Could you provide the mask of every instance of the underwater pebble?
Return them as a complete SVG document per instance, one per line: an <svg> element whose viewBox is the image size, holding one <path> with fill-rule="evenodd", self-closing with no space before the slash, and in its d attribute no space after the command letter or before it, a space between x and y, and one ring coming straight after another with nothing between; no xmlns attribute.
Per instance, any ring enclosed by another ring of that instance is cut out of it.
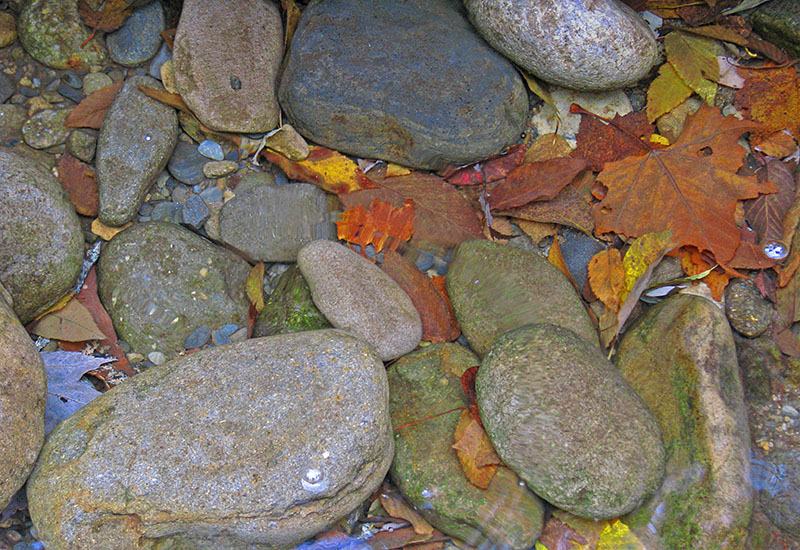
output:
<svg viewBox="0 0 800 550"><path fill-rule="evenodd" d="M198 145L198 152L202 155L212 160L221 161L224 159L224 153L220 144L212 140L205 140Z"/></svg>

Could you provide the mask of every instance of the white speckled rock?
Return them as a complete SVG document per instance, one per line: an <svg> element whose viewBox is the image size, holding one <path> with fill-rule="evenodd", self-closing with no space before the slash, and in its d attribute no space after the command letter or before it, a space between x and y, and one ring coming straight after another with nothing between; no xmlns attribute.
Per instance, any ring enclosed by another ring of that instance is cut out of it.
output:
<svg viewBox="0 0 800 550"><path fill-rule="evenodd" d="M298 253L297 264L309 285L314 303L334 327L348 330L362 337L373 346L383 361L389 361L412 351L420 341L422 330L420 317L408 296L398 284L371 262L345 246L329 240L318 240L305 245Z"/></svg>
<svg viewBox="0 0 800 550"><path fill-rule="evenodd" d="M581 90L603 90L618 89L632 84L645 77L659 56L655 35L638 14L618 0L464 0L470 19L486 41L524 70L550 83Z"/></svg>

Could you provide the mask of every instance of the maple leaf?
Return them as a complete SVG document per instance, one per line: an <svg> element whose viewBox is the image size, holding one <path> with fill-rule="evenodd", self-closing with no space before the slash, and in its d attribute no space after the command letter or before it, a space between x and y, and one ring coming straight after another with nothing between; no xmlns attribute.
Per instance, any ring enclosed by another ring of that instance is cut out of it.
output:
<svg viewBox="0 0 800 550"><path fill-rule="evenodd" d="M711 251L718 263L728 262L734 255L740 239L740 230L733 217L738 199L753 198L760 193L775 192L775 186L769 183L759 184L755 178L735 174L742 163L743 151L738 144L739 137L745 132L758 127L755 123L721 116L717 108L703 106L696 114L688 118L684 129L677 142L666 149L652 150L646 155L626 158L606 165L598 179L608 190L601 202L593 206L597 234L613 232L632 237L669 229L679 245L692 245L702 251Z"/></svg>
<svg viewBox="0 0 800 550"><path fill-rule="evenodd" d="M763 127L754 131L755 138L760 138L781 130L787 129L794 137L800 137L800 82L796 68L792 65L783 67L760 67L756 69L740 69L746 80L743 88L738 90L734 98L734 104L753 120L762 123Z"/></svg>
<svg viewBox="0 0 800 550"><path fill-rule="evenodd" d="M373 244L376 253L382 251L388 242L390 250L396 250L401 241L408 241L413 233L414 201L408 198L400 209L395 208L389 203L374 199L367 211L361 204L344 211L336 223L338 238L357 245L362 248L361 254L366 257L365 251L366 245Z"/></svg>
<svg viewBox="0 0 800 550"><path fill-rule="evenodd" d="M67 116L64 124L68 127L86 127L99 130L106 113L124 82L111 84L86 96Z"/></svg>
<svg viewBox="0 0 800 550"><path fill-rule="evenodd" d="M653 125L648 123L646 112L639 111L629 113L623 116L616 115L610 123L605 122L598 117L583 113L577 136L577 147L572 154L576 157L586 158L589 162L587 169L595 171L601 171L605 163L617 160L631 155L640 154L646 151L639 138L650 136L654 131Z"/></svg>
<svg viewBox="0 0 800 550"><path fill-rule="evenodd" d="M87 26L99 31L110 32L119 28L133 11L133 4L125 0L106 0L102 2L97 10L93 9L89 4L87 0L79 0L77 6L79 12Z"/></svg>
<svg viewBox="0 0 800 550"><path fill-rule="evenodd" d="M535 201L544 200L551 200L581 172L585 169L589 163L586 159L566 157L537 162L523 164L509 173L505 179L492 188L489 194L489 203L493 210L513 208Z"/></svg>

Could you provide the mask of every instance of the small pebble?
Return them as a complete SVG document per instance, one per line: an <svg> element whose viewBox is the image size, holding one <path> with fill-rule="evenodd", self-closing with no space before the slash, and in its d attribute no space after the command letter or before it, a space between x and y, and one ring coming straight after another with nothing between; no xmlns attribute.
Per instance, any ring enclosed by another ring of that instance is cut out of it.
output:
<svg viewBox="0 0 800 550"><path fill-rule="evenodd" d="M88 95L113 83L112 78L105 74L100 72L93 73L90 73L83 77L83 87L84 93Z"/></svg>
<svg viewBox="0 0 800 550"><path fill-rule="evenodd" d="M59 84L56 90L60 95L76 103L80 103L85 97L85 94L81 91L70 86L62 82L63 83Z"/></svg>
<svg viewBox="0 0 800 550"><path fill-rule="evenodd" d="M207 203L213 203L222 202L223 198L223 193L218 187L214 186L200 192L199 196Z"/></svg>
<svg viewBox="0 0 800 550"><path fill-rule="evenodd" d="M61 75L61 81L68 86L74 89L81 89L83 85L83 82L79 76L75 73L71 71L68 71Z"/></svg>
<svg viewBox="0 0 800 550"><path fill-rule="evenodd" d="M23 542L19 542L15 544L14 543L13 550L28 550L32 547L29 547L27 543Z"/></svg>
<svg viewBox="0 0 800 550"><path fill-rule="evenodd" d="M178 224L182 222L182 207L180 204L170 201L158 202L154 207L150 215L152 221L165 221Z"/></svg>
<svg viewBox="0 0 800 550"><path fill-rule="evenodd" d="M207 162L203 167L203 174L209 178L218 178L223 177L237 170L239 165L236 162L227 160L223 160L219 161L215 161Z"/></svg>
<svg viewBox="0 0 800 550"><path fill-rule="evenodd" d="M221 161L225 159L223 150L220 144L212 140L205 140L197 147L200 154L212 160Z"/></svg>
<svg viewBox="0 0 800 550"><path fill-rule="evenodd" d="M230 335L231 342L238 342L243 341L247 339L247 327L242 327Z"/></svg>
<svg viewBox="0 0 800 550"><path fill-rule="evenodd" d="M155 365L161 365L166 362L166 358L165 354L159 351L153 351L148 354L148 360L152 362Z"/></svg>
<svg viewBox="0 0 800 550"><path fill-rule="evenodd" d="M199 196L195 195L191 195L185 202L183 206L182 217L184 223L196 229L203 227L210 217L211 212L203 199Z"/></svg>
<svg viewBox="0 0 800 550"><path fill-rule="evenodd" d="M193 185L198 184L203 181L204 177L203 172L203 166L207 161L206 157L202 156L198 151L198 147L190 143L183 141L179 141L172 153L167 166L170 174L179 181L187 185Z"/></svg>
<svg viewBox="0 0 800 550"><path fill-rule="evenodd" d="M226 334L220 330L213 332L212 337L212 346L219 346L232 343L228 334Z"/></svg>
<svg viewBox="0 0 800 550"><path fill-rule="evenodd" d="M149 73L151 77L161 80L161 66L168 60L172 58L172 54L171 49L163 42L159 50L153 58L149 66Z"/></svg>
<svg viewBox="0 0 800 550"><path fill-rule="evenodd" d="M185 349L194 349L199 348L207 344L211 336L211 330L208 326L202 325L194 330L186 339L184 343Z"/></svg>
<svg viewBox="0 0 800 550"><path fill-rule="evenodd" d="M223 333L228 336L232 335L234 333L239 329L238 325L234 324L227 324L225 325L219 329L219 332Z"/></svg>
<svg viewBox="0 0 800 550"><path fill-rule="evenodd" d="M22 540L22 535L17 531L13 529L10 529L6 531L5 535L9 542L16 543Z"/></svg>

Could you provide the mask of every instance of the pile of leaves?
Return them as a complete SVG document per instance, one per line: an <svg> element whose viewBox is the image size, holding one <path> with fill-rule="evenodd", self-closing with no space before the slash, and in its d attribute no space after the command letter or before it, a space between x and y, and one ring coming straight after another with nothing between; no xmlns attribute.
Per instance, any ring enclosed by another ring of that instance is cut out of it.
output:
<svg viewBox="0 0 800 550"><path fill-rule="evenodd" d="M750 277L780 313L772 332L783 354L800 358L800 340L788 329L800 319L800 242L794 238L800 214L797 168L800 130L800 80L795 62L776 46L760 39L736 12L739 0L707 0L684 5L670 0L626 0L637 10L647 9L666 19L660 30L666 57L647 84L645 109L606 121L574 104L570 112L582 116L575 149L556 133L528 138L495 156L469 166L453 167L434 173L350 157L306 142L287 124L258 143L242 135L214 132L201 124L176 92L141 88L146 94L179 110L184 129L196 139L216 139L258 162L278 164L291 180L309 182L338 197L342 209L337 224L338 237L375 262L405 289L422 316L424 341L451 342L461 334L440 275L418 270L415 261L422 253L440 260L464 239L486 238L504 244L524 233L536 243L551 241L549 259L575 283L560 254L558 233L563 225L595 237L606 247L589 261L587 284L578 289L609 353L641 296L700 286L718 302L731 278ZM114 369L133 375L97 295L92 271L83 288L29 327L31 332L61 341L66 351L94 351L98 345L117 359ZM452 442L469 482L487 491L500 462L483 429L474 399L474 367L463 378L467 406L440 414L461 414ZM537 549L643 547L621 522L587 522L559 512L549 521ZM386 487L374 499L371 525L378 526L380 548L396 548L425 541L437 549L444 538ZM97 215L96 181L91 167L65 154L59 165L61 181L81 214ZM69 126L98 128L120 85L116 84L89 95L66 119ZM78 6L88 25L101 32L117 28L128 15L127 2L105 2L98 12L81 0ZM679 258L685 275L657 289L648 288L654 269L667 255ZM256 314L263 306L261 283L265 266L255 266L246 286ZM288 45L300 11L292 0L283 0ZM545 87L527 78L533 90L554 107ZM97 222L93 229L107 239L114 233ZM661 124L668 116L679 123ZM321 539L342 536L331 532Z"/></svg>

